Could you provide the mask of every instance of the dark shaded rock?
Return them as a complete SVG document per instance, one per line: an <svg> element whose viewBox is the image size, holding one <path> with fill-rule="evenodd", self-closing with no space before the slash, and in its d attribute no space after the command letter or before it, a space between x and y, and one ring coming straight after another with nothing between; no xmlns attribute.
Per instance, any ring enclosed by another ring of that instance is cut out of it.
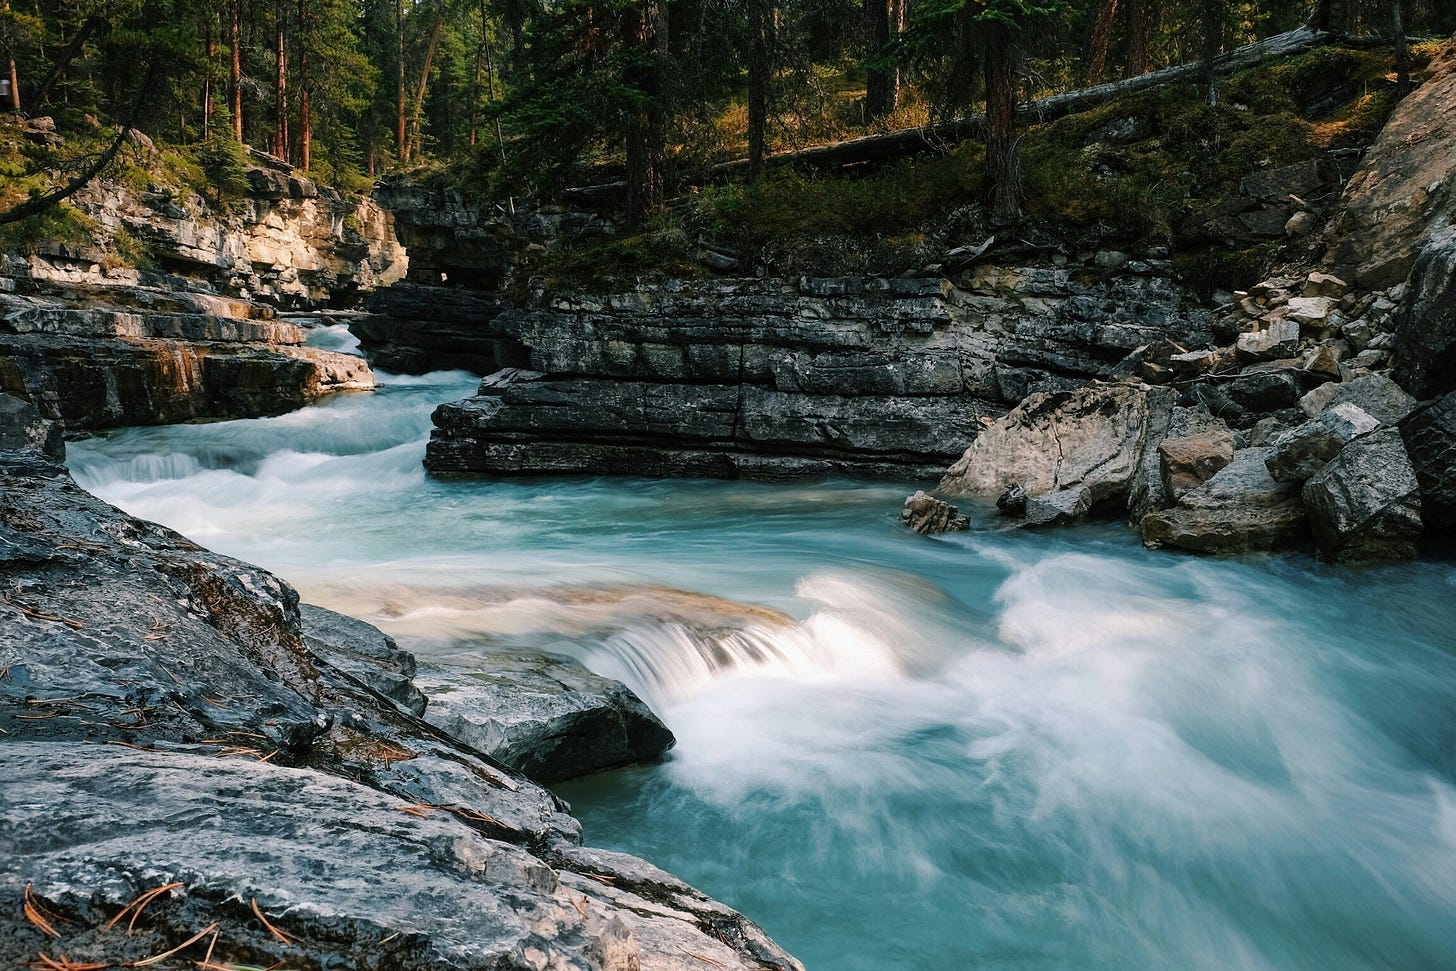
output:
<svg viewBox="0 0 1456 971"><path fill-rule="evenodd" d="M1393 377L1421 398L1434 397L1456 389L1456 224L1428 240L1421 250L1411 274L1405 297L1396 317L1394 348L1398 362Z"/></svg>
<svg viewBox="0 0 1456 971"><path fill-rule="evenodd" d="M1414 413L1400 428L1420 487L1422 514L1426 526L1431 529L1444 530L1456 529L1456 392L1452 392L1433 404Z"/></svg>
<svg viewBox="0 0 1456 971"><path fill-rule="evenodd" d="M969 530L969 518L961 514L957 507L919 490L907 499L900 515L901 522L914 531L923 535Z"/></svg>
<svg viewBox="0 0 1456 971"><path fill-rule="evenodd" d="M1294 429L1281 433L1271 441L1266 464L1273 479L1283 482L1301 482L1313 475L1353 440L1380 427L1380 423L1354 404L1340 403Z"/></svg>
<svg viewBox="0 0 1456 971"><path fill-rule="evenodd" d="M1305 385L1309 378L1296 362L1272 362L1249 367L1233 378L1221 383L1222 394L1239 409L1245 413L1258 414L1275 411L1296 405L1305 390Z"/></svg>
<svg viewBox="0 0 1456 971"><path fill-rule="evenodd" d="M1083 484L1031 497L1027 501L1025 514L1019 525L1030 528L1038 528L1078 524L1086 521L1093 507L1092 490Z"/></svg>
<svg viewBox="0 0 1456 971"><path fill-rule="evenodd" d="M1299 544L1308 533L1297 485L1275 481L1268 472L1265 462L1269 451L1260 447L1237 450L1232 461L1200 486L1184 495L1175 507L1145 515L1139 525L1144 543L1151 547L1172 547L1204 553L1235 554L1281 549Z"/></svg>
<svg viewBox="0 0 1456 971"><path fill-rule="evenodd" d="M676 742L671 732L623 683L596 675L572 662L534 655L492 654L473 656L470 670L425 667L416 682L431 700L426 717L431 724L530 777L546 784L628 764L660 758Z"/></svg>
<svg viewBox="0 0 1456 971"><path fill-rule="evenodd" d="M507 298L499 294L402 282L375 293L367 305L373 313L351 320L350 328L374 366L393 372L415 374L447 369L463 369L486 375L506 367L529 367L529 350L497 324L497 317L512 305Z"/></svg>
<svg viewBox="0 0 1456 971"><path fill-rule="evenodd" d="M31 450L40 452L57 461L65 461L65 445L59 425L42 418L33 404L13 395L0 392L0 450Z"/></svg>
<svg viewBox="0 0 1456 971"><path fill-rule="evenodd" d="M314 654L324 657L335 667L360 680L372 690L399 704L413 715L423 715L427 704L425 696L415 684L416 661L413 655L399 648L393 639L370 624L314 605L301 604L300 615L305 643Z"/></svg>
<svg viewBox="0 0 1456 971"><path fill-rule="evenodd" d="M1398 430L1381 429L1354 440L1305 484L1303 494L1310 521L1322 557L1341 563L1406 559L1415 558L1422 529L1420 487Z"/></svg>
<svg viewBox="0 0 1456 971"><path fill-rule="evenodd" d="M1026 515L1028 497L1024 488L1020 484L1012 483L996 500L996 506L1002 514L1018 518Z"/></svg>

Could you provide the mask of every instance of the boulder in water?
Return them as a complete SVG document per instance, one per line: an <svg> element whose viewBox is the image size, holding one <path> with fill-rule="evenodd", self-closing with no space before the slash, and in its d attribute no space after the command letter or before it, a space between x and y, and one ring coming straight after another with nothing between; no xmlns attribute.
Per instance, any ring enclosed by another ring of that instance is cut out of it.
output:
<svg viewBox="0 0 1456 971"><path fill-rule="evenodd" d="M1230 463L1197 488L1184 495L1176 507L1144 515L1139 525L1144 544L1153 548L1170 547L1205 553L1234 554L1280 549L1299 543L1308 532L1297 485L1277 482L1270 475L1265 464L1267 448L1250 448L1237 451Z"/></svg>
<svg viewBox="0 0 1456 971"><path fill-rule="evenodd" d="M671 732L644 703L621 682L598 676L575 663L538 655L490 654L473 656L469 669L426 666L416 680L431 701L425 718L435 726L539 782L552 783L631 763L658 759L676 743Z"/></svg>
<svg viewBox="0 0 1456 971"><path fill-rule="evenodd" d="M961 514L957 507L920 490L907 499L900 515L901 522L917 533L928 535L969 529L969 518Z"/></svg>

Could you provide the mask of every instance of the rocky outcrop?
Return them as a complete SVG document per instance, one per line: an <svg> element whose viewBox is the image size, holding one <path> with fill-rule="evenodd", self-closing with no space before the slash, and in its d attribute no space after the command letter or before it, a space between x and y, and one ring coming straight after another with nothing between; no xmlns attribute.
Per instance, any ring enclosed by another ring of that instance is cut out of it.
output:
<svg viewBox="0 0 1456 971"><path fill-rule="evenodd" d="M638 859L579 846L579 826L559 800L513 770L422 721L383 692L404 670L390 645L313 611L305 627L294 591L265 572L203 550L172 531L128 517L81 491L61 467L34 451L0 451L0 750L6 767L0 790L0 937L10 958L63 953L73 962L126 963L177 949L177 960L258 966L533 968L682 969L701 966L789 971L801 967L745 918ZM131 934L105 934L105 924L157 887ZM385 680L359 674L373 659Z"/></svg>
<svg viewBox="0 0 1456 971"><path fill-rule="evenodd" d="M1456 391L1408 417L1401 429L1421 492L1422 514L1426 524L1434 529L1448 532L1456 529Z"/></svg>
<svg viewBox="0 0 1456 971"><path fill-rule="evenodd" d="M0 388L30 399L46 418L58 421L72 432L120 426L280 414L332 392L373 388L375 379L367 363L359 357L304 347L302 330L279 320L271 307L184 287L196 285L158 279L153 284L59 283L29 276L12 262L0 268L17 274L0 277Z"/></svg>
<svg viewBox="0 0 1456 971"><path fill-rule="evenodd" d="M1081 282L1070 269L979 266L953 282L934 278L679 281L606 296L537 291L525 308L504 310L480 325L477 346L503 365L507 356L530 365L488 377L476 397L439 409L425 465L436 475L584 472L770 478L822 472L925 476L952 459L981 426L1030 393L1060 391L1117 370L1132 351L1163 338L1206 342L1202 312L1184 307L1183 294L1147 261L1135 261L1099 283Z"/></svg>
<svg viewBox="0 0 1456 971"><path fill-rule="evenodd" d="M1232 460L1203 484L1181 496L1173 507L1144 515L1138 525L1145 544L1153 548L1170 547L1203 553L1234 554L1281 549L1296 545L1309 533L1297 484L1279 483L1267 472L1268 449L1248 448L1235 453Z"/></svg>
<svg viewBox="0 0 1456 971"><path fill-rule="evenodd" d="M438 728L539 782L550 783L635 762L659 758L676 742L670 731L634 694L619 682L596 675L571 662L535 655L492 654L472 656L470 669L426 668L416 681L430 699L427 720Z"/></svg>

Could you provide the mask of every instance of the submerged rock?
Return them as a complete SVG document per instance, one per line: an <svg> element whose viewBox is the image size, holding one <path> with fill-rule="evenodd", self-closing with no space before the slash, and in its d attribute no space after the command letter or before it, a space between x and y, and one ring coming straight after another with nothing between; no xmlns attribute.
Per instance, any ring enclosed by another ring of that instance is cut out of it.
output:
<svg viewBox="0 0 1456 971"><path fill-rule="evenodd" d="M636 762L658 759L676 743L672 734L656 715L622 683L596 675L573 662L535 655L493 653L472 656L469 669L426 666L416 681L430 700L426 719L438 728L542 783L555 782Z"/></svg>
<svg viewBox="0 0 1456 971"><path fill-rule="evenodd" d="M1422 529L1420 488L1400 434L1396 429L1381 429L1354 440L1304 485L1303 497L1321 556L1336 562L1353 562L1410 559L1416 555Z"/></svg>
<svg viewBox="0 0 1456 971"><path fill-rule="evenodd" d="M901 522L916 532L929 535L969 529L969 518L961 514L957 507L919 490L907 499L900 515Z"/></svg>

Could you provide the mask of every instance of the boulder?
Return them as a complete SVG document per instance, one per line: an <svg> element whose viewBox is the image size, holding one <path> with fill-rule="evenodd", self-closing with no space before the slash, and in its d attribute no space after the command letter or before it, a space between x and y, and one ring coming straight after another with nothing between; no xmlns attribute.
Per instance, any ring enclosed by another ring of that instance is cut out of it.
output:
<svg viewBox="0 0 1456 971"><path fill-rule="evenodd" d="M967 516L960 514L957 507L930 495L922 490L907 498L900 515L901 522L914 531L924 535L969 530L969 520Z"/></svg>
<svg viewBox="0 0 1456 971"><path fill-rule="evenodd" d="M311 651L326 657L336 667L363 681L370 689L401 706L415 716L423 715L427 700L413 681L416 671L416 661L413 655L399 648L393 639L368 623L316 606L304 604L299 607L305 642Z"/></svg>
<svg viewBox="0 0 1456 971"><path fill-rule="evenodd" d="M1380 427L1380 423L1358 407L1347 402L1338 404L1294 429L1282 433L1272 440L1266 464L1272 477L1279 482L1301 482L1313 475L1353 440Z"/></svg>
<svg viewBox="0 0 1456 971"><path fill-rule="evenodd" d="M1302 291L1302 296L1306 298L1316 298L1321 297L1339 299L1345 295L1348 289L1348 283L1333 274L1318 272L1311 272L1306 278Z"/></svg>
<svg viewBox="0 0 1456 971"><path fill-rule="evenodd" d="M1451 392L1436 402L1412 414L1400 429L1421 490L1422 517L1427 528L1445 531L1456 529L1456 392Z"/></svg>
<svg viewBox="0 0 1456 971"><path fill-rule="evenodd" d="M1183 428L1169 434L1158 446L1159 472L1166 497L1175 501L1202 484L1229 463L1233 458L1235 447L1233 434L1222 421L1204 413L1194 412L1202 418L1196 422L1183 421Z"/></svg>
<svg viewBox="0 0 1456 971"><path fill-rule="evenodd" d="M1399 362L1394 375L1400 383L1422 398L1434 397L1456 389L1456 224L1429 239L1416 260L1405 297L1396 316L1394 348ZM1455 188L1446 190L1456 196Z"/></svg>
<svg viewBox="0 0 1456 971"><path fill-rule="evenodd" d="M416 681L431 701L425 719L443 731L540 782L552 783L635 762L658 759L675 743L672 732L621 682L595 675L574 662L542 656L519 654L475 655L468 669L427 666Z"/></svg>
<svg viewBox="0 0 1456 971"><path fill-rule="evenodd" d="M1023 527L1036 528L1078 524L1086 521L1093 506L1092 490L1085 486L1079 485L1032 497L1027 500L1025 514L1020 523Z"/></svg>
<svg viewBox="0 0 1456 971"><path fill-rule="evenodd" d="M1346 403L1353 404L1383 425L1398 426L1417 406L1418 402L1391 379L1381 374L1370 374L1336 386L1329 396L1326 408Z"/></svg>
<svg viewBox="0 0 1456 971"><path fill-rule="evenodd" d="M1249 448L1237 451L1232 461L1199 487L1185 494L1173 508L1148 514L1138 523L1144 544L1152 548L1169 547L1214 554L1237 554L1286 548L1300 543L1308 532L1297 486L1278 482L1269 475L1265 462L1269 449Z"/></svg>
<svg viewBox="0 0 1456 971"><path fill-rule="evenodd" d="M943 493L997 498L1015 483L1032 498L1075 487L1084 488L1088 502L1093 504L1127 493L1146 447L1149 422L1154 413L1170 409L1171 396L1166 392L1152 392L1131 384L1090 385L1076 391L1034 395L980 433L975 442L949 470L939 486Z"/></svg>
<svg viewBox="0 0 1456 971"><path fill-rule="evenodd" d="M1323 558L1342 563L1415 558L1422 529L1420 487L1399 431L1390 428L1374 431L1352 442L1304 484L1303 497L1314 536Z"/></svg>
<svg viewBox="0 0 1456 971"><path fill-rule="evenodd" d="M1303 296L1291 298L1287 305L1289 316L1298 326L1316 329L1322 328L1329 320L1331 315L1339 307L1339 298L1329 296Z"/></svg>
<svg viewBox="0 0 1456 971"><path fill-rule="evenodd" d="M1246 361L1265 361L1291 357L1297 352L1300 335L1300 324L1293 317L1281 317L1270 321L1265 329L1242 334L1238 337L1236 348L1240 359Z"/></svg>

